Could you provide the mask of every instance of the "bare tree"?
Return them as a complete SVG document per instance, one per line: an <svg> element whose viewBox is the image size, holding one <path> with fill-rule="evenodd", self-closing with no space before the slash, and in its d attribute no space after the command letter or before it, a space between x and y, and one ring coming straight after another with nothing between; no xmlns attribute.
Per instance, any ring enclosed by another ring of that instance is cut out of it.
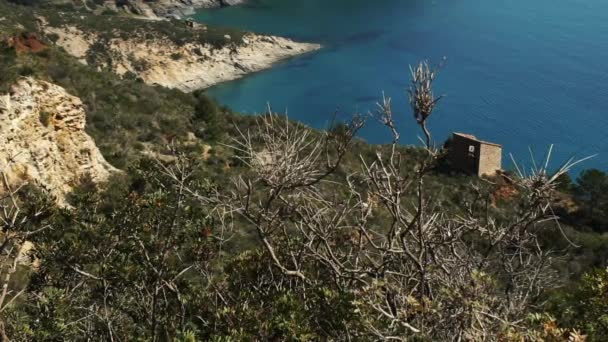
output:
<svg viewBox="0 0 608 342"><path fill-rule="evenodd" d="M433 83L437 76L438 68L431 67L428 61L422 61L414 68L410 67L411 79L411 84L408 91L410 105L413 111L415 120L422 129L425 135L427 148L431 148L431 135L426 123L433 111L437 103L443 96L435 97L433 90Z"/></svg>
<svg viewBox="0 0 608 342"><path fill-rule="evenodd" d="M375 116L393 133L393 143L389 150L378 147L375 158L369 159L359 156L360 170L340 177L337 172L363 122L358 116L343 129L319 133L271 113L258 119L258 124L252 132L241 132L232 146L252 172L236 177L231 188L198 198L206 204L222 208L222 212L238 214L254 227L261 243L274 267L300 287L331 286L353 296L357 313L366 327L365 332L354 332L345 327L348 336L357 334L384 340L404 340L415 335L438 340L492 340L505 330L523 328L523 316L543 290L555 280L550 266L555 255L542 247L538 235L545 230L560 230L550 206L557 178L577 163L571 160L553 174L548 173L547 162L527 176L522 173L510 180L519 191L521 204L506 221L493 218L487 202L481 211L475 202L489 200L482 190L474 189L478 198L455 213L446 211L427 188L425 181L435 165L439 154L433 149L425 123L438 99L432 96L431 84L437 74L424 62L413 73L413 87L410 94L417 121L427 136L425 157L417 162L413 172L406 172L405 163L411 161L399 145L399 135L394 124L390 98L384 97Z"/></svg>

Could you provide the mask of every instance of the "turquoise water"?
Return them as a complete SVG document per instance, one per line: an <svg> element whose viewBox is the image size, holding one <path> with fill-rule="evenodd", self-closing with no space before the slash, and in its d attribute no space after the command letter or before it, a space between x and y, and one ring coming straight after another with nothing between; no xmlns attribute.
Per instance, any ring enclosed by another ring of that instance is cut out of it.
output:
<svg viewBox="0 0 608 342"><path fill-rule="evenodd" d="M249 113L262 113L268 101L276 111L287 110L290 117L319 128L325 127L337 109L345 119L352 113L371 111L383 92L392 97L404 143L418 143L419 132L414 124L405 96L409 76L408 65L425 58L438 62L445 55L448 59L436 83L436 92L446 95L430 119L430 127L437 141L442 141L453 131L466 132L503 145L505 166L511 165L507 153L513 153L517 160L529 161L529 145L540 158L550 144L555 144L556 153L555 164L572 156L600 155L582 166L608 168L608 0L519 0L497 1L475 0L251 0L246 6L215 10L202 10L195 16L198 21L286 36L305 41L319 42L325 46L324 50L282 63L275 68L211 88L209 94L238 111ZM371 123L361 133L361 137L372 143L382 143L391 140L388 134L379 124Z"/></svg>

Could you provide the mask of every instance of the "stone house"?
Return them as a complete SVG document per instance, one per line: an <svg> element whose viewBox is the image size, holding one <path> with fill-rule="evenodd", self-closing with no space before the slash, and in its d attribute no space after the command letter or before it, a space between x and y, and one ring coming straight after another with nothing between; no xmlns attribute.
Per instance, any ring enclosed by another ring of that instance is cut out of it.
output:
<svg viewBox="0 0 608 342"><path fill-rule="evenodd" d="M497 144L479 140L474 135L459 133L453 133L453 137L449 147L448 158L452 168L471 174L481 176L485 175L492 176L501 170L502 152L502 146Z"/></svg>

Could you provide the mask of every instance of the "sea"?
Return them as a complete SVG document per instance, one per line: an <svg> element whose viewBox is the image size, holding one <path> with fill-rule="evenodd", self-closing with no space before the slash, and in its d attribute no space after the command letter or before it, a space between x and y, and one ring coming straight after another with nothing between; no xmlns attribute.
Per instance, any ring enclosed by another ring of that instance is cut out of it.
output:
<svg viewBox="0 0 608 342"><path fill-rule="evenodd" d="M503 167L512 170L514 160L527 171L533 166L532 160L541 161L553 144L551 167L556 168L569 159L596 155L573 171L597 167L608 171L608 0L602 0L249 0L244 6L198 11L193 19L205 23L288 37L296 40L323 44L324 49L277 64L275 68L209 88L208 94L239 112L253 115L265 112L268 105L276 112L286 112L289 117L320 129L327 128L336 114L340 120L346 120L353 115L373 113L383 95L391 98L403 144L421 144L421 132L416 125L407 100L406 90L409 84L409 67L424 59L440 67L435 86L435 95L445 95L428 121L436 145L440 145L453 132L470 133L481 139L503 145ZM359 136L370 143L386 143L391 141L390 133L371 118Z"/></svg>

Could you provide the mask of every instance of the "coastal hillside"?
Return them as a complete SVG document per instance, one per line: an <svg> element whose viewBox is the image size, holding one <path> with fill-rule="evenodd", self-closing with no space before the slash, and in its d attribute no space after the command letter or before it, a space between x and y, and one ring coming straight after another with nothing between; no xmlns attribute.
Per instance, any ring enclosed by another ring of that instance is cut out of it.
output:
<svg viewBox="0 0 608 342"><path fill-rule="evenodd" d="M87 116L87 133L91 135L108 161L119 169L123 169L144 153L161 153L170 142L191 139L213 140L222 122L241 119L232 117L228 108L216 105L208 114L208 106L199 104L209 100L200 92L186 94L178 89L190 91L268 67L277 60L301 53L300 48L310 50L318 45L293 43L283 38L261 36L233 29L201 26L193 28L180 21L145 21L122 15L95 15L77 6L59 7L52 5L39 6L35 5L23 6L0 0L0 90L5 94L20 77L29 76L58 85L82 100ZM160 85L178 88L173 90Z"/></svg>
<svg viewBox="0 0 608 342"><path fill-rule="evenodd" d="M137 0L82 1L68 0L10 0L11 3L31 7L35 7L39 6L55 8L78 7L90 13L98 14L107 13L115 13L128 14L136 18L143 19L156 20L179 19L185 16L193 14L195 9L224 7L229 6L238 5L244 2L243 0L153 0L149 1Z"/></svg>
<svg viewBox="0 0 608 342"><path fill-rule="evenodd" d="M320 49L320 44L296 42L286 38L260 35L233 29L216 27L177 20L152 21L148 20L137 20L132 16L111 12L104 12L99 15L78 6L59 7L49 4L39 7L35 5L25 7L4 2L0 7L6 9L3 13L11 13L11 17L0 21L0 28L7 28L0 34L7 35L4 39L10 39L7 33L21 27L21 33L37 34L39 38L60 47L83 63L100 70L110 70L123 78L140 79L147 83L188 91L206 88L213 85L245 76L250 73L268 69L277 62Z"/></svg>
<svg viewBox="0 0 608 342"><path fill-rule="evenodd" d="M237 5L243 3L243 0L156 0L152 1L132 0L124 1L107 1L103 3L103 7L117 12L121 11L151 19L163 19L165 18L178 19L184 16L193 14L195 9L204 8L213 8Z"/></svg>
<svg viewBox="0 0 608 342"><path fill-rule="evenodd" d="M532 161L530 169L502 167L500 147L466 134L445 142L437 140L432 123L444 119L435 107L450 106L452 99L439 97L443 72L425 60L411 67L410 75L393 72L406 90L405 104L382 95L367 114L335 113L323 129L315 129L268 108L261 115L242 115L209 97L204 87L270 66L275 61L316 49L317 45L176 20L149 20L89 2L0 2L0 288L0 341L393 341L606 341L608 337L608 270L608 173L587 169L574 180L570 175L578 161L571 159L555 170L548 167L551 159ZM360 136L371 123L378 123L388 143L371 145ZM418 134L425 137L421 145L405 145L405 137ZM416 130L400 130L397 121L409 120ZM307 99L316 101L323 87Z"/></svg>
<svg viewBox="0 0 608 342"><path fill-rule="evenodd" d="M136 30L128 37L118 34L111 35L109 31L82 31L74 26L53 27L43 26L43 32L56 38L55 43L82 62L97 68L108 69L122 77L138 78L149 84L155 84L184 91L192 91L209 87L221 82L233 80L248 74L269 68L275 63L284 59L310 52L320 48L319 44L301 43L279 37L258 35L251 33L224 34L217 42L205 42L198 39L184 42L172 40L170 36L160 34L156 35ZM203 25L192 27L194 34L205 35L208 28Z"/></svg>

